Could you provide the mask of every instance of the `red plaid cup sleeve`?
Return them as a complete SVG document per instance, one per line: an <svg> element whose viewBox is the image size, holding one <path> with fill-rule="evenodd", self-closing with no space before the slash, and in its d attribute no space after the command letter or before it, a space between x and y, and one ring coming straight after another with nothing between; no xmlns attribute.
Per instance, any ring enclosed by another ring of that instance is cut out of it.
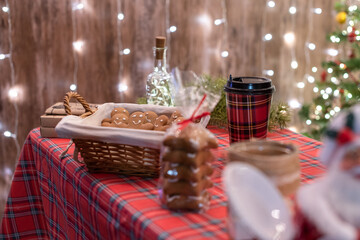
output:
<svg viewBox="0 0 360 240"><path fill-rule="evenodd" d="M228 126L230 141L231 143L239 141L239 140L255 138L266 138L267 134L268 119L270 111L272 95L271 94L265 95L242 95L234 93L227 93L227 108Z"/></svg>

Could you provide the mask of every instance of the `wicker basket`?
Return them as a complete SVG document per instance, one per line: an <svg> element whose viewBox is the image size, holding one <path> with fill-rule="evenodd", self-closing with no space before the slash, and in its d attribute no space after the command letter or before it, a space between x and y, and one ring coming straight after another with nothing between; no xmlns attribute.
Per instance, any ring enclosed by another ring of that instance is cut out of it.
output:
<svg viewBox="0 0 360 240"><path fill-rule="evenodd" d="M85 163L89 171L95 173L111 173L147 177L157 177L160 169L159 161L160 157L160 150L152 148L134 146L130 145L109 143L84 139L73 139L75 146L74 159L77 160L77 152L79 151L83 159L83 163ZM69 103L70 99L74 98L82 104L86 111L81 117L90 116L93 112L90 108L88 103L76 92L68 92L64 98L64 104L67 115L71 115L71 111Z"/></svg>

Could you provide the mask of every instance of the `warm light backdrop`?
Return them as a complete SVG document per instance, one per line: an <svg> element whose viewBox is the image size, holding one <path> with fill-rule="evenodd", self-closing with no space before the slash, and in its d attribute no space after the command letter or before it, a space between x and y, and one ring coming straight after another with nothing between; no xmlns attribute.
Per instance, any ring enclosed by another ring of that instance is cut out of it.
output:
<svg viewBox="0 0 360 240"><path fill-rule="evenodd" d="M325 50L330 47L325 38L326 34L336 27L333 10L334 0L274 0L275 6L272 1L260 0L131 0L26 0L17 1L8 0L0 0L0 55L0 66L1 80L0 125L1 133L9 130L13 137L0 136L2 164L13 169L17 152L16 141L20 148L29 130L39 126L39 117L48 106L61 100L72 84L76 84L79 93L92 103L116 102L124 101L133 103L137 97L144 96L146 76L152 71L153 59L152 50L155 36L164 34L168 39L168 60L170 69L176 66L183 70L192 70L199 74L206 73L216 76L264 75L272 78L277 90L273 100L295 103L311 100L313 84L308 82L309 75L319 79L321 61L328 57ZM128 87L127 91L119 92L118 88L119 82ZM12 99L8 97L9 90L15 87L19 89L12 92ZM314 65L318 68L317 72L311 72Z"/></svg>

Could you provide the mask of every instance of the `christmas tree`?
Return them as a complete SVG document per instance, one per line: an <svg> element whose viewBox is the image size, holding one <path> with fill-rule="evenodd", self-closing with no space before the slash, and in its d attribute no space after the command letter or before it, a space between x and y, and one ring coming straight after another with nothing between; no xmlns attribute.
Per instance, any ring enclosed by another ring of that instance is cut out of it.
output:
<svg viewBox="0 0 360 240"><path fill-rule="evenodd" d="M307 132L303 134L315 139L320 139L329 120L341 110L346 109L360 101L360 83L358 74L360 69L360 33L359 29L360 21L360 6L347 4L349 3L345 1L340 1L335 4L335 9L337 13L336 18L339 27L336 31L326 36L330 42L337 46L338 50L334 50L336 56L330 61L326 61L322 62L322 66L323 70L319 81L316 81L316 85L313 90L317 95L313 100L311 104L304 104L299 113L301 118L306 122L307 128Z"/></svg>

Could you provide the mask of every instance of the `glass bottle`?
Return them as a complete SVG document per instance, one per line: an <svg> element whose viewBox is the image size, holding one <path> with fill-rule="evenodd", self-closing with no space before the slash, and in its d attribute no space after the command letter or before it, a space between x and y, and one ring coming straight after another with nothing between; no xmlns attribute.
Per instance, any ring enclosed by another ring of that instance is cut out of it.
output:
<svg viewBox="0 0 360 240"><path fill-rule="evenodd" d="M146 93L147 103L150 104L168 106L173 106L173 100L171 94L171 90L170 75L166 69L166 49L165 44L166 38L162 37L156 37L156 43L154 48L154 55L155 59L153 72L148 75L146 87Z"/></svg>

